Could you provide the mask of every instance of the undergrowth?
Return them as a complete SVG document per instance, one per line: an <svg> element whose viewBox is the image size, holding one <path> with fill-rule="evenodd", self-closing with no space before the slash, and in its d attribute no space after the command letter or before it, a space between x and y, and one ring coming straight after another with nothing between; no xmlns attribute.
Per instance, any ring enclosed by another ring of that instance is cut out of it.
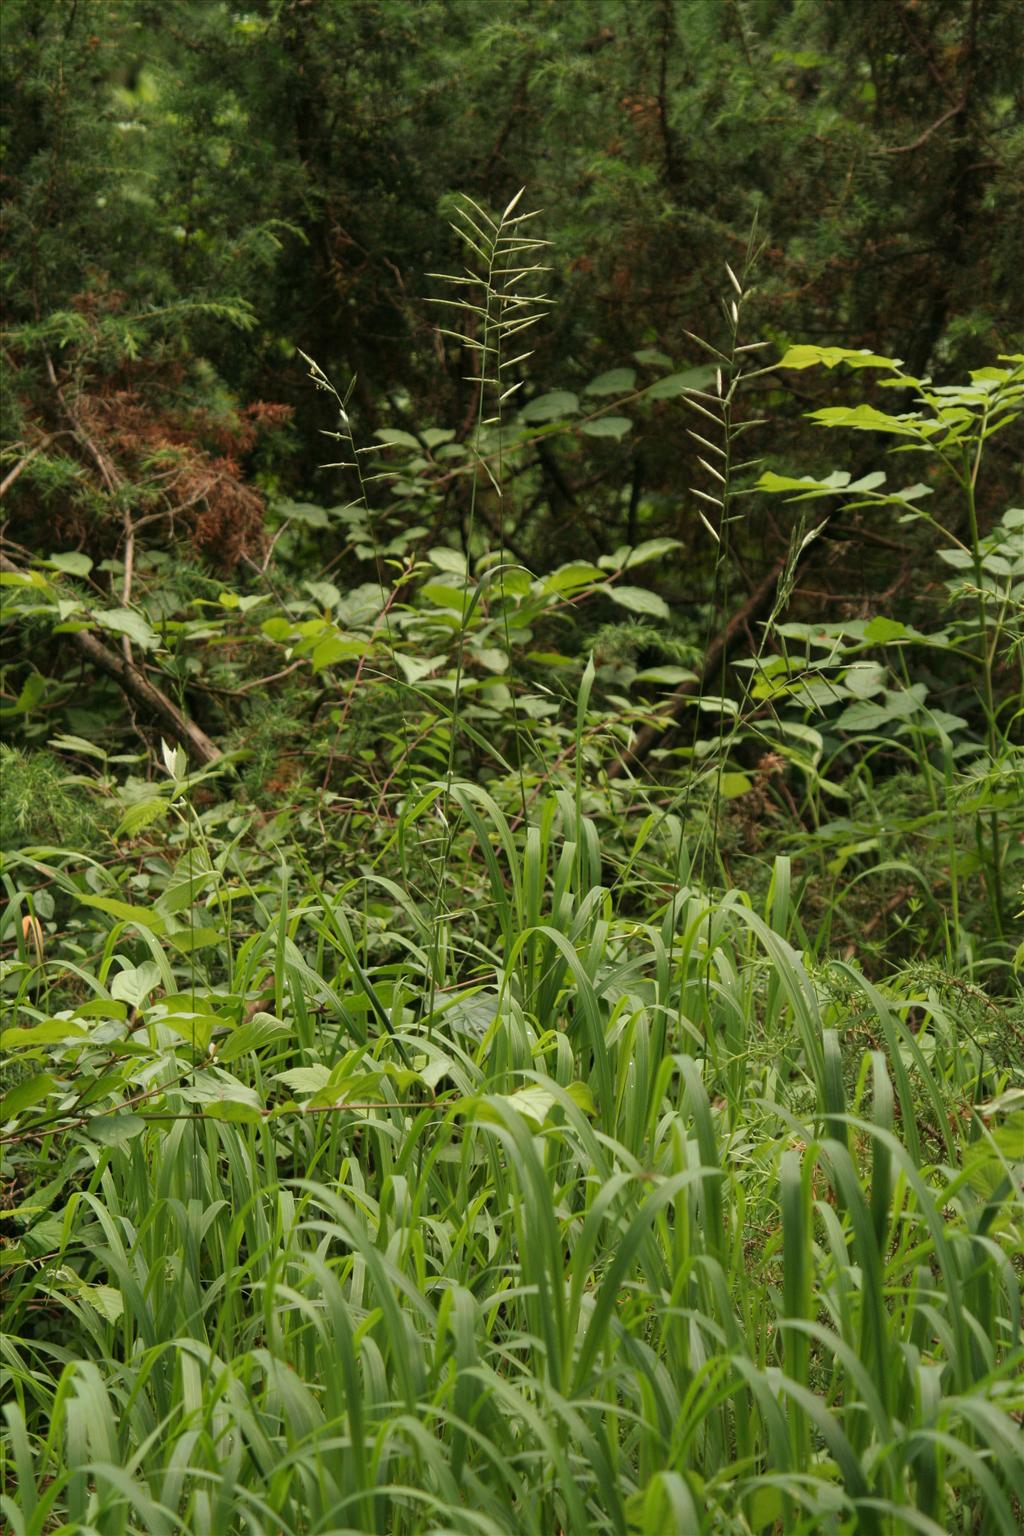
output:
<svg viewBox="0 0 1024 1536"><path fill-rule="evenodd" d="M52 739L89 782L69 787L54 755L5 750L3 1184L4 1517L15 1536L68 1532L573 1536L839 1536L1017 1532L1024 1503L1021 1264L1024 1247L1024 1035L1012 885L1020 868L1016 673L1020 580L1009 512L991 533L934 522L952 574L943 631L926 634L885 613L829 626L784 622L800 562L824 526L800 512L748 665L699 670L708 651L636 572L678 554L678 540L657 539L535 577L505 548L507 466L538 431L568 430L576 395L520 401L543 253L515 199L499 219L466 201L455 216L468 253L456 340L478 364L480 410L453 462L466 487L463 539L427 546L380 496L408 496L453 440L390 430L359 446L343 395L311 364L333 407L357 499L337 512L373 576L351 592L305 566L318 508L288 510L254 590L198 583L191 608L96 608L89 558L74 552L7 575L15 618L80 623L150 658L182 698L202 674L231 751L197 769L172 745L113 753L78 735ZM746 385L773 370L742 337L755 252L729 283L723 346L700 341L705 365L661 380L663 397L683 400L709 477L694 493L715 558L716 624L738 579L731 560L748 494L874 505L917 517L924 488L882 492L878 476L807 481L740 458ZM911 439L954 474L974 509L983 442L1019 395L1019 368L984 370L950 404L886 357L794 347L782 366L876 367L920 409L824 421ZM960 714L940 708L909 670L921 648L956 675ZM230 670L245 649L275 662L252 689ZM595 391L638 410L633 369ZM636 617L587 617L592 597ZM32 719L38 688L13 706Z"/></svg>

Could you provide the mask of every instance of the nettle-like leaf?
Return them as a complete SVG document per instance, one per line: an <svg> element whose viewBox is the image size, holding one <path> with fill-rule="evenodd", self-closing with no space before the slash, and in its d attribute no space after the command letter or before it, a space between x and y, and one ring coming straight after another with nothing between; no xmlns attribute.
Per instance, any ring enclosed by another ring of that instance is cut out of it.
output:
<svg viewBox="0 0 1024 1536"><path fill-rule="evenodd" d="M591 1115L597 1111L589 1086L576 1080L560 1091L540 1083L532 1083L512 1093L487 1095L466 1106L466 1110L474 1119L486 1123L501 1123L497 1105L507 1106L523 1117L531 1128L538 1131L547 1123L556 1107L561 1108L561 1095L565 1095L586 1114Z"/></svg>
<svg viewBox="0 0 1024 1536"><path fill-rule="evenodd" d="M820 480L810 476L790 476L764 470L757 480L755 489L774 494L789 492L801 493L806 499L823 495L849 495L855 493L873 491L885 483L886 475L881 471L872 471L854 482L848 471L837 470Z"/></svg>
<svg viewBox="0 0 1024 1536"><path fill-rule="evenodd" d="M144 617L135 610L126 608L118 608L95 613L93 617L95 623L105 630L126 636L130 640L144 649L154 649L160 644L159 637Z"/></svg>
<svg viewBox="0 0 1024 1536"><path fill-rule="evenodd" d="M865 403L850 407L842 406L824 408L808 413L808 418L825 427L842 428L879 433L884 435L919 438L935 431L937 426L916 415L893 416Z"/></svg>
<svg viewBox="0 0 1024 1536"><path fill-rule="evenodd" d="M838 347L824 347L805 344L798 344L788 348L775 367L801 371L816 365L831 369L843 364L853 369L872 367L895 371L902 367L902 360L874 353L867 349L849 349Z"/></svg>

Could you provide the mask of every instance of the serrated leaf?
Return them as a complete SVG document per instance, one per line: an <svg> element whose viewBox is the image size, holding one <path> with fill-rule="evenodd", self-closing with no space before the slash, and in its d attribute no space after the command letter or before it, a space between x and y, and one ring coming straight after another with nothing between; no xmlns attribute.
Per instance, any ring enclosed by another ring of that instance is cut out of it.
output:
<svg viewBox="0 0 1024 1536"><path fill-rule="evenodd" d="M222 1072L215 1068L209 1068L198 1073L186 1084L176 1090L186 1102L202 1105L215 1118L255 1121L262 1117L263 1102L255 1091L230 1074Z"/></svg>
<svg viewBox="0 0 1024 1536"><path fill-rule="evenodd" d="M225 1064L281 1038L287 1037L290 1032L288 1026L273 1015L265 1012L258 1012L218 1044L217 1058L220 1063Z"/></svg>
<svg viewBox="0 0 1024 1536"><path fill-rule="evenodd" d="M167 815L169 808L167 801L155 797L137 803L126 810L114 832L115 838L133 836L145 827L163 819Z"/></svg>
<svg viewBox="0 0 1024 1536"><path fill-rule="evenodd" d="M476 1117L485 1121L495 1119L494 1100L500 1100L523 1116L537 1130L541 1129L548 1119L554 1107L560 1103L558 1094L541 1083L529 1084L513 1093L489 1096L480 1100L476 1108ZM563 1090L584 1113L593 1114L595 1110L592 1094L586 1084L577 1081L570 1084Z"/></svg>
<svg viewBox="0 0 1024 1536"><path fill-rule="evenodd" d="M275 1080L283 1082L293 1093L318 1093L325 1087L331 1076L330 1069L321 1063L310 1066L294 1068L275 1074Z"/></svg>

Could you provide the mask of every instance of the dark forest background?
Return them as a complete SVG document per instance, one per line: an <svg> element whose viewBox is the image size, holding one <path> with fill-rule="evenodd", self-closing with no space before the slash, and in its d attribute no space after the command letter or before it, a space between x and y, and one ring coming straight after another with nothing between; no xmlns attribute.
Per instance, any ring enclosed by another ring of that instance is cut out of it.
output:
<svg viewBox="0 0 1024 1536"><path fill-rule="evenodd" d="M143 445L161 437L217 458L227 482L192 523L196 549L230 561L274 498L338 499L338 477L319 468L330 411L312 398L301 348L343 388L356 379L352 411L358 440L384 428L469 430L475 393L466 354L439 345L432 273L458 270L461 255L446 220L457 192L499 210L522 185L549 242L551 313L536 333L523 396L579 388L603 372L657 351L679 366L703 360L686 333L717 336L726 260L740 265L757 219L757 293L747 313L750 338L873 349L942 384L1012 348L1024 311L1021 264L1024 16L1013 0L494 0L284 0L252 5L102 0L8 0L3 13L4 437L31 449L62 426L53 384L70 385L125 476L138 476ZM523 554L549 564L569 553L603 551L643 528L691 539L696 527L686 496L697 450L668 425L669 406L611 445L578 436L539 446L523 470L509 533ZM100 517L103 486L64 441L41 450L10 492L7 532L29 547L74 542L115 557L119 532ZM759 382L750 408L769 412L792 460L814 471L821 449L792 430L831 383ZM458 526L458 489L436 511L444 526ZM665 572L681 600L699 570Z"/></svg>

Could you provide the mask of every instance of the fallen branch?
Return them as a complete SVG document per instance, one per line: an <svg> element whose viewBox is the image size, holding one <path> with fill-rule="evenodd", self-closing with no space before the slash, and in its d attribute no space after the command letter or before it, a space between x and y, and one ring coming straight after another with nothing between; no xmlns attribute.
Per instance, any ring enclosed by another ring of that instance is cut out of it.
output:
<svg viewBox="0 0 1024 1536"><path fill-rule="evenodd" d="M903 154L910 153L923 146L934 133L947 122L964 111L966 104L966 98L962 98L930 125L914 140L907 144L899 146L886 146L882 152L889 154Z"/></svg>
<svg viewBox="0 0 1024 1536"><path fill-rule="evenodd" d="M692 698L700 693L718 674L723 658L752 624L771 609L781 577L787 566L787 558L780 558L746 601L734 614L709 644L699 676L680 685L670 696L660 718L644 726L637 734L632 746L609 766L607 774L608 779L615 779L641 765L654 747L684 714Z"/></svg>
<svg viewBox="0 0 1024 1536"><path fill-rule="evenodd" d="M208 766L221 758L222 754L210 738L196 725L187 719L170 698L154 685L134 663L106 646L90 631L84 629L69 632L69 638L97 670L112 678L128 698L152 714L171 737L185 748L199 765ZM23 575L21 569L0 553L0 571Z"/></svg>

